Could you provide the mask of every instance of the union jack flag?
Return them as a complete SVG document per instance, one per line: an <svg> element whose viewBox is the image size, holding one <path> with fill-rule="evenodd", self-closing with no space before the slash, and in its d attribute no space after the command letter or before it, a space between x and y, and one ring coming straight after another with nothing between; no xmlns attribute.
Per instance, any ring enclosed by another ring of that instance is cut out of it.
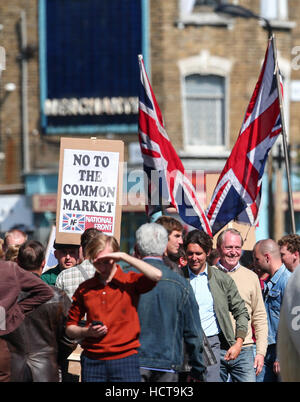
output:
<svg viewBox="0 0 300 402"><path fill-rule="evenodd" d="M141 81L139 99L139 140L144 163L144 170L148 179L148 202L146 206L146 211L149 216L161 209L162 202L167 202L167 204L176 208L182 220L186 223L198 229L203 230L211 236L211 231L209 223L201 207L193 186L187 177L182 163L171 143L165 130L162 115L152 89L144 66L143 57L139 54L140 77Z"/></svg>
<svg viewBox="0 0 300 402"><path fill-rule="evenodd" d="M62 225L62 229L65 231L69 231L74 232L72 231L79 232L83 232L85 228L85 216L80 214L70 213L65 213L63 214Z"/></svg>
<svg viewBox="0 0 300 402"><path fill-rule="evenodd" d="M213 235L233 219L253 225L257 224L261 196L262 178L269 151L275 142L282 129L278 91L277 87L276 68L274 58L274 44L272 37L268 43L264 61L259 78L247 109L243 123L237 140L216 185L210 204L205 212L210 222Z"/></svg>

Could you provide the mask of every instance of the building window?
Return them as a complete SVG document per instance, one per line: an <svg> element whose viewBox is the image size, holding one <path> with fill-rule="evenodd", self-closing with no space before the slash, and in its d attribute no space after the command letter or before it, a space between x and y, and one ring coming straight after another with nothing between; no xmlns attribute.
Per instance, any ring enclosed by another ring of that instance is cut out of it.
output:
<svg viewBox="0 0 300 402"><path fill-rule="evenodd" d="M215 7L219 5L227 2L227 0L179 0L179 4L180 10L181 15L187 15L193 13L204 12L206 11L211 12Z"/></svg>
<svg viewBox="0 0 300 402"><path fill-rule="evenodd" d="M184 25L223 25L229 25L228 18L223 18L225 17L215 13L214 12L215 7L221 4L227 3L227 0L178 0L179 8L179 19L177 22L180 27Z"/></svg>
<svg viewBox="0 0 300 402"><path fill-rule="evenodd" d="M181 77L182 99L183 127L184 135L184 152L201 155L216 154L220 155L226 153L229 144L228 137L229 128L228 117L229 92L228 87L230 74L232 67L232 61L211 55L208 51L204 50L198 55L178 61Z"/></svg>
<svg viewBox="0 0 300 402"><path fill-rule="evenodd" d="M185 105L186 127L186 138L188 146L225 146L225 81L224 77L213 75L205 75L193 74L185 77Z"/></svg>
<svg viewBox="0 0 300 402"><path fill-rule="evenodd" d="M261 6L261 16L267 19L274 20L288 20L288 4L287 0L261 0L260 4Z"/></svg>

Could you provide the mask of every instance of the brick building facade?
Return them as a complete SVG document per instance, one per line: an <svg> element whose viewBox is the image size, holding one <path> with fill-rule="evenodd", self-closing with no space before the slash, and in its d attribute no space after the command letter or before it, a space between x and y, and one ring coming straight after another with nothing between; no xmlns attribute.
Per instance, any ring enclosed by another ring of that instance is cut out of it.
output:
<svg viewBox="0 0 300 402"><path fill-rule="evenodd" d="M154 92L162 112L169 137L187 169L219 173L222 169L239 132L244 114L259 74L267 43L267 32L262 23L254 19L234 18L214 13L212 4L216 5L219 1L196 1L193 8L186 10L187 2L176 0L142 0L144 32L149 28L143 51L149 53L148 70ZM43 184L38 192L45 193L45 182L49 174L55 182L59 159L60 136L83 137L82 133L63 132L56 135L45 134L41 128L41 106L40 101L41 81L40 16L41 6L46 0L12 0L0 3L0 45L6 49L6 70L2 73L0 87L1 108L0 113L0 150L5 156L0 162L0 194L14 193L27 194L28 184L27 178L36 178L35 189L42 177ZM300 3L296 0L274 0L270 9L266 0L241 0L226 2L244 6L259 15L263 10L270 21L276 38L280 68L285 78L287 103L286 107L287 129L291 144L300 144L298 130L300 125L299 100L290 99L290 88L300 82L300 62L297 57L300 44ZM122 139L125 143L125 161L129 158L128 144L138 142L137 132L110 132L92 133L99 138ZM26 25L27 47L22 53L20 35L22 10L26 12ZM17 89L6 96L5 85L12 81ZM22 92L22 70L24 80L24 64L27 70L26 93ZM194 111L200 104L202 112L201 119L193 121ZM296 167L297 161L295 157L292 161ZM24 136L29 140L24 142Z"/></svg>

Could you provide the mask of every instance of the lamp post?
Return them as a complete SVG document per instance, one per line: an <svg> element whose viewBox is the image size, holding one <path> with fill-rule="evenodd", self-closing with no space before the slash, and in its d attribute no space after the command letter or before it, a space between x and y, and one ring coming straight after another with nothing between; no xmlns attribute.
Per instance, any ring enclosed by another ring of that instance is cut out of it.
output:
<svg viewBox="0 0 300 402"><path fill-rule="evenodd" d="M229 15L233 17L239 17L247 19L256 19L264 22L268 33L268 37L270 38L273 34L271 25L268 19L265 18L261 16L242 6L230 4L219 4L214 10L214 12L219 13L221 13Z"/></svg>
<svg viewBox="0 0 300 402"><path fill-rule="evenodd" d="M213 9L217 13L221 13L229 15L233 17L239 17L247 19L256 19L264 22L268 33L268 39L273 38L273 46L274 54L275 70L274 74L276 74L279 101L281 122L282 126L282 139L284 154L284 158L285 162L287 179L288 191L288 197L290 214L291 222L291 229L292 233L296 233L294 211L292 193L290 181L290 176L288 154L287 139L285 127L285 122L283 110L282 94L280 88L280 82L277 59L277 52L275 42L274 44L275 39L273 35L272 28L269 20L261 16L242 6L230 4L222 4ZM273 225L270 221L270 213L272 213L273 207L272 192L270 197L269 195L269 227L270 235L274 234L273 233ZM269 174L269 184L271 179ZM272 167L272 160L271 165ZM271 174L272 177L272 171Z"/></svg>

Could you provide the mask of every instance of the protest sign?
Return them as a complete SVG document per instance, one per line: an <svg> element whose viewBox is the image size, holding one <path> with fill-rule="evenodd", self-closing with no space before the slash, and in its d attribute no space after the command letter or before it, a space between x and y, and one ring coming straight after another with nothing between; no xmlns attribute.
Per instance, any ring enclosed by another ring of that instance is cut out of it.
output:
<svg viewBox="0 0 300 402"><path fill-rule="evenodd" d="M55 239L56 230L55 226L52 226L47 245L45 256L45 261L46 261L45 265L43 269L43 273L47 271L48 269L52 268L58 264L58 262L54 254L55 250L53 246Z"/></svg>
<svg viewBox="0 0 300 402"><path fill-rule="evenodd" d="M87 228L96 228L108 235L113 235L120 241L121 209L122 181L123 175L124 145L122 141L99 140L95 138L89 139L61 138L60 159L57 205L56 241L60 243L79 244L81 235Z"/></svg>

